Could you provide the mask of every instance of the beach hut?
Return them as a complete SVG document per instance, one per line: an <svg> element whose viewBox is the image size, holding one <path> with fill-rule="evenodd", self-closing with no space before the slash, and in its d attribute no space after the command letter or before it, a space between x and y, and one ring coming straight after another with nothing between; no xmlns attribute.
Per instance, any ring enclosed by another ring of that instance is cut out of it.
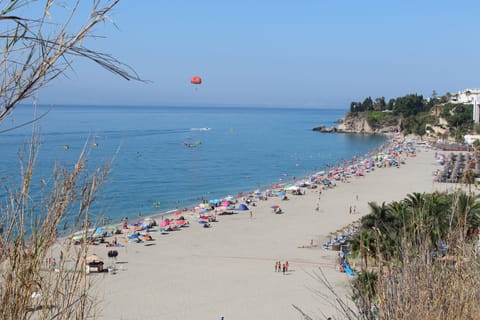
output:
<svg viewBox="0 0 480 320"><path fill-rule="evenodd" d="M96 254L92 254L86 258L86 268L87 273L90 273L103 272L103 267L104 263L102 259L97 255Z"/></svg>

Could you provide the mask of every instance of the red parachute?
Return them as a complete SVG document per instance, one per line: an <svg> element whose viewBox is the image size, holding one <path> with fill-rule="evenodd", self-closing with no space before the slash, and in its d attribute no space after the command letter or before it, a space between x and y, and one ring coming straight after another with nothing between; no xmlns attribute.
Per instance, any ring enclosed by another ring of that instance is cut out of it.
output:
<svg viewBox="0 0 480 320"><path fill-rule="evenodd" d="M200 76L193 76L190 81L191 84L200 85L202 82L202 80Z"/></svg>

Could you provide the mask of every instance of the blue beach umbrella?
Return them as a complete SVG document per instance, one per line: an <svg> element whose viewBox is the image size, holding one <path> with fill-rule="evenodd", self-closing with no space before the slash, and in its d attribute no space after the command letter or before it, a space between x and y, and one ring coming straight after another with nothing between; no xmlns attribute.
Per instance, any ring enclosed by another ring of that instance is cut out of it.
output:
<svg viewBox="0 0 480 320"><path fill-rule="evenodd" d="M243 211L249 210L249 208L244 204L240 204L236 210Z"/></svg>

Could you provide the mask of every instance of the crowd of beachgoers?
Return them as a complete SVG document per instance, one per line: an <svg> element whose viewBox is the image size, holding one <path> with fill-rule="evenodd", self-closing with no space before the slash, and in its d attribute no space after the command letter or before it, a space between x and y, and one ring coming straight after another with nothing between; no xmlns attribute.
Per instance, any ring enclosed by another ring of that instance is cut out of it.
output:
<svg viewBox="0 0 480 320"><path fill-rule="evenodd" d="M413 157L417 154L414 143L398 139L392 139L372 154L361 158L354 158L340 166L317 172L311 175L295 180L287 184L272 184L269 189L252 191L247 193L238 193L236 197L229 195L221 199L202 200L202 202L194 206L140 219L132 222L126 217L118 224L114 224L91 229L87 235L83 232L75 233L72 238L77 244L86 241L93 245L103 245L109 247L115 247L122 246L128 243L142 243L154 240L154 237L183 229L187 229L193 224L206 228L212 227L214 222L218 221L217 216L230 215L245 211L252 215L252 209L258 201L264 201L273 197L282 201L287 200L293 195L301 195L305 193L305 189L316 189L319 195L337 186L338 183L344 183L353 177L363 177L367 174L379 168L399 167L404 164L407 157ZM345 230L337 230L329 240L322 244L322 248L339 250L340 246L356 231L356 224L348 225ZM279 214L283 212L280 204L271 205L272 212ZM351 208L349 213L354 213Z"/></svg>
<svg viewBox="0 0 480 320"><path fill-rule="evenodd" d="M78 238L79 243L86 240L98 243L89 247L92 258L103 260L116 276L92 277L91 281L100 285L99 295L106 300L103 317L107 319L135 319L157 313L163 317L175 317L178 313L178 298L190 307L182 310L182 319L213 318L224 315L229 319L241 319L249 316L252 309L259 318L293 319L297 312L291 308L293 302L315 312L318 302L305 287L312 284L311 273L321 269L335 288L346 294L346 283L357 267L355 259L348 259L348 239L358 231L360 218L369 213L369 203L400 199L410 192L429 192L435 188L432 172L440 166L431 149L402 139L392 139L369 156L357 157L303 177L289 179L289 183L273 184L266 188L213 199L205 199L190 207L148 217L124 219L118 223L91 230L91 239ZM139 301L132 287L138 287L145 291ZM334 310L327 307L324 311L333 316ZM162 301L162 308L154 307L156 301ZM287 260L290 266L283 272Z"/></svg>

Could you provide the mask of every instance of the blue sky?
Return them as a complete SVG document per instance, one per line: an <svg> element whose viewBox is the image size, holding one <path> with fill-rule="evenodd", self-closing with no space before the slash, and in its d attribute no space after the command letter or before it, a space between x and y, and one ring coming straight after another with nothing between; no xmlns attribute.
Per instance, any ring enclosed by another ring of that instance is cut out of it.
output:
<svg viewBox="0 0 480 320"><path fill-rule="evenodd" d="M92 64L77 59L74 65L75 71L53 82L39 93L39 104L89 104L182 106L186 105L217 106L248 106L331 107L348 108L351 101L360 101L369 96L373 98L383 96L388 99L414 93L429 97L434 89L439 94L480 87L478 73L480 69L479 40L480 20L480 1L412 1L305 0L179 1L123 0L112 15L116 27L108 24L96 31L105 38L88 41L88 45L96 50L110 53L135 69L142 78L152 82L142 83L125 81ZM196 89L188 82L194 74L203 77L203 84Z"/></svg>

